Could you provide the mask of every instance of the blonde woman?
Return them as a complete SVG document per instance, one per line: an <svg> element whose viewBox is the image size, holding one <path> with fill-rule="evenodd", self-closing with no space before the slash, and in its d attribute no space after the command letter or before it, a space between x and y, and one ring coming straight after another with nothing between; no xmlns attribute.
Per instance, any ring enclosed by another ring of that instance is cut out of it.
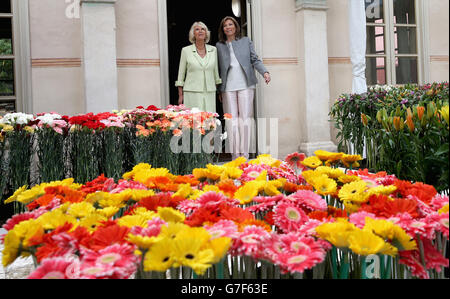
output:
<svg viewBox="0 0 450 299"><path fill-rule="evenodd" d="M267 85L271 80L271 76L257 55L252 42L248 37L241 37L240 27L237 21L232 17L225 17L221 22L219 28L219 41L216 45L218 53L220 74L223 82L219 88L221 93L219 98L222 102L224 112L232 115L232 126L227 125L228 141L228 149L231 151L233 159L242 156L249 158L250 142L254 130L253 121L253 103L257 79L255 73L255 68L263 77Z"/></svg>
<svg viewBox="0 0 450 299"><path fill-rule="evenodd" d="M218 69L217 48L208 44L210 37L210 32L205 24L201 22L195 22L192 26L189 32L189 41L193 44L182 49L179 68L178 78L175 85L178 87L179 100L178 105L184 104L188 109L197 108L202 111L211 112L216 112L216 97L217 85L221 84L222 82L219 76Z"/></svg>

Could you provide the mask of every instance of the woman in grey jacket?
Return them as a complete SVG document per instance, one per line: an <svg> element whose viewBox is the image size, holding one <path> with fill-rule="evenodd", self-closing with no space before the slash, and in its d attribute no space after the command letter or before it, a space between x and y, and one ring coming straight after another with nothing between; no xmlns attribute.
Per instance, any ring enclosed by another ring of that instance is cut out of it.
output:
<svg viewBox="0 0 450 299"><path fill-rule="evenodd" d="M219 97L223 105L224 113L232 114L232 123L227 123L228 145L227 149L231 151L233 160L240 156L249 157L251 135L253 130L253 103L257 79L255 73L255 68L264 78L267 85L271 80L270 74L256 54L252 41L247 37L241 37L240 27L236 20L232 17L225 17L221 22L219 29L219 41L216 45L219 63L219 72L223 83L218 87L221 94Z"/></svg>

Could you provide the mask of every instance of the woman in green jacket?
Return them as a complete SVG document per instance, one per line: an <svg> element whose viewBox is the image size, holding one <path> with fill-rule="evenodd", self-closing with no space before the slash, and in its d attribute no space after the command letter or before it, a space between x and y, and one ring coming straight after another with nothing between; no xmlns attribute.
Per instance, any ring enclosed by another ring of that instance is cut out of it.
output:
<svg viewBox="0 0 450 299"><path fill-rule="evenodd" d="M179 93L178 105L184 104L188 109L197 108L203 111L212 112L216 112L216 95L217 85L223 83L219 76L218 67L217 51L216 47L207 44L210 39L210 33L206 25L201 22L197 22L192 25L189 34L189 39L192 45L182 48L178 77L176 83Z"/></svg>

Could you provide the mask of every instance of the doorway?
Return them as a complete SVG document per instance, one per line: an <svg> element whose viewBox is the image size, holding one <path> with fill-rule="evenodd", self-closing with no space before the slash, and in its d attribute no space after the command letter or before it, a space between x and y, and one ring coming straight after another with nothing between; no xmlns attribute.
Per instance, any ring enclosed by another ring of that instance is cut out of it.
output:
<svg viewBox="0 0 450 299"><path fill-rule="evenodd" d="M234 16L241 25L243 35L247 35L247 0L190 0L167 0L167 27L168 49L169 77L169 96L171 105L176 105L178 101L178 90L175 86L175 81L177 80L180 57L182 48L189 45L188 34L193 22L200 21L206 24L211 33L211 38L209 44L214 46L218 41L218 33L220 22L225 16ZM222 106L216 98L217 113L222 116L223 114ZM240 15L236 16L233 11L233 7L239 6Z"/></svg>

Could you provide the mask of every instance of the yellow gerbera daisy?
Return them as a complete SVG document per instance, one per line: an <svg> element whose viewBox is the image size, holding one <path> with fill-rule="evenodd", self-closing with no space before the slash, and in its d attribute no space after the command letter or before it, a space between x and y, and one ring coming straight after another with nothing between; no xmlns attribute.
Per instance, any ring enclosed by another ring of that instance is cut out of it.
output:
<svg viewBox="0 0 450 299"><path fill-rule="evenodd" d="M42 226L45 230L53 230L67 223L77 224L76 223L77 221L75 217L68 215L64 214L64 213L61 208L59 208L52 211L46 213L40 216L37 220Z"/></svg>
<svg viewBox="0 0 450 299"><path fill-rule="evenodd" d="M26 190L28 186L26 184L15 191L13 195L4 201L5 205L6 204L16 201L17 197Z"/></svg>
<svg viewBox="0 0 450 299"><path fill-rule="evenodd" d="M239 200L242 205L250 203L257 195L258 197L259 192L258 188L254 188L257 186L254 184L249 184L254 181L252 181L247 183L236 191L234 195L235 199Z"/></svg>
<svg viewBox="0 0 450 299"><path fill-rule="evenodd" d="M417 249L417 245L416 241L403 230L400 226L396 225L394 227L394 237L392 241L392 245L396 247L400 251L404 251L402 250L408 251Z"/></svg>
<svg viewBox="0 0 450 299"><path fill-rule="evenodd" d="M335 153L322 150L318 150L313 153L323 162L326 162L333 163L341 159L341 157L345 154L341 153Z"/></svg>
<svg viewBox="0 0 450 299"><path fill-rule="evenodd" d="M328 241L337 247L342 248L347 248L349 245L349 235L354 232L358 228L356 226L344 219L337 219L337 221L333 223L325 223L315 228L316 233L319 237Z"/></svg>
<svg viewBox="0 0 450 299"><path fill-rule="evenodd" d="M338 179L342 176L345 176L345 174L341 169L328 167L329 166L320 166L315 169L316 172L324 174L333 179Z"/></svg>
<svg viewBox="0 0 450 299"><path fill-rule="evenodd" d="M208 243L207 247L213 250L214 254L214 258L212 262L212 264L216 264L217 263L225 256L229 249L232 243L232 239L227 237L223 237L219 238L213 239Z"/></svg>
<svg viewBox="0 0 450 299"><path fill-rule="evenodd" d="M127 215L120 218L117 223L121 226L125 226L131 228L137 226L145 228L148 226L148 221L152 219L150 218L145 216L141 214L142 215Z"/></svg>
<svg viewBox="0 0 450 299"><path fill-rule="evenodd" d="M162 238L167 238L172 239L176 237L179 233L190 228L190 227L186 225L183 223L178 223L170 222L172 223L168 223L168 225L164 225L161 227L161 231L159 236Z"/></svg>
<svg viewBox="0 0 450 299"><path fill-rule="evenodd" d="M276 180L272 180L265 183L264 189L264 193L268 196L273 196L277 195L281 193L279 190L283 185L284 184L280 181Z"/></svg>
<svg viewBox="0 0 450 299"><path fill-rule="evenodd" d="M337 184L335 180L329 178L325 175L320 175L313 179L312 184L312 185L318 194L324 196L335 194L337 190Z"/></svg>
<svg viewBox="0 0 450 299"><path fill-rule="evenodd" d="M314 169L320 166L323 166L323 162L319 158L315 156L310 156L312 157L305 158L301 163L305 166L311 169Z"/></svg>
<svg viewBox="0 0 450 299"><path fill-rule="evenodd" d="M349 236L349 248L354 252L359 255L366 256L379 253L386 250L387 246L388 246L383 239L377 236L371 232L366 230L354 230Z"/></svg>
<svg viewBox="0 0 450 299"><path fill-rule="evenodd" d="M157 212L158 216L163 220L170 223L171 222L177 223L178 222L184 222L185 218L186 218L185 214L172 208L168 207L158 207Z"/></svg>
<svg viewBox="0 0 450 299"><path fill-rule="evenodd" d="M16 260L19 254L19 249L21 246L21 240L17 235L14 230L10 230L5 236L4 241L4 248L2 254L2 263L5 268Z"/></svg>
<svg viewBox="0 0 450 299"><path fill-rule="evenodd" d="M87 216L80 220L77 224L77 226L85 227L89 232L94 232L101 223L99 222L105 221L108 219L104 216L100 214L96 214L94 213ZM75 227L72 229L74 230L77 228Z"/></svg>
<svg viewBox="0 0 450 299"><path fill-rule="evenodd" d="M247 160L246 158L241 156L234 160L223 165L226 167L238 167L246 162Z"/></svg>
<svg viewBox="0 0 450 299"><path fill-rule="evenodd" d="M195 179L200 180L198 181L203 181L207 179L208 171L207 169L201 168L197 168L193 170L192 174L194 175Z"/></svg>
<svg viewBox="0 0 450 299"><path fill-rule="evenodd" d="M203 275L208 268L211 267L214 261L214 251L211 249L202 249L204 242L201 238L197 238L195 234L192 235L174 239L173 246L173 255L176 262L175 262L174 266L187 266L193 269L197 275Z"/></svg>
<svg viewBox="0 0 450 299"><path fill-rule="evenodd" d="M263 155L259 155L256 159L249 162L249 164L263 164L268 165L272 167L278 167L280 166L282 162L279 160L274 158L269 154L261 154Z"/></svg>
<svg viewBox="0 0 450 299"><path fill-rule="evenodd" d="M363 158L359 155L350 155L344 154L341 158L341 162L348 168L356 168L360 166L358 162L359 161L363 160Z"/></svg>
<svg viewBox="0 0 450 299"><path fill-rule="evenodd" d="M153 167L149 164L145 163L141 163L133 167L132 171L128 172L126 172L123 176L124 179L126 180L130 180L134 178L135 174L141 171L145 171L150 169Z"/></svg>
<svg viewBox="0 0 450 299"><path fill-rule="evenodd" d="M224 167L222 166L210 164L208 164L207 167L208 172L207 173L207 178L212 181L216 181L220 179L221 176L223 171L224 171Z"/></svg>
<svg viewBox="0 0 450 299"><path fill-rule="evenodd" d="M153 245L162 240L162 238L158 236L159 237L151 237L139 235L134 235L130 233L127 238L128 241L136 245L141 250L146 251L152 247Z"/></svg>
<svg viewBox="0 0 450 299"><path fill-rule="evenodd" d="M96 210L93 206L93 205L87 202L83 202L79 203L71 204L68 209L67 213L72 216L79 219L87 216L95 212Z"/></svg>
<svg viewBox="0 0 450 299"><path fill-rule="evenodd" d="M173 246L173 240L169 238L165 238L152 245L145 255L143 264L144 266L144 271L148 272L153 271L163 272L171 268L174 262L172 250Z"/></svg>
<svg viewBox="0 0 450 299"><path fill-rule="evenodd" d="M439 209L438 213L441 214L450 212L449 211L449 204L447 204L444 206L440 209Z"/></svg>
<svg viewBox="0 0 450 299"><path fill-rule="evenodd" d="M369 195L380 195L380 194L388 196L389 195L393 193L397 190L397 186L393 185L386 186L381 185L376 187L371 188L367 191Z"/></svg>
<svg viewBox="0 0 450 299"><path fill-rule="evenodd" d="M229 179L236 179L240 177L243 173L243 170L240 169L235 167L224 167L224 170L221 175L220 178L221 181Z"/></svg>
<svg viewBox="0 0 450 299"><path fill-rule="evenodd" d="M363 180L360 177L352 175L347 175L341 176L338 178L338 181L344 184L347 184L353 182Z"/></svg>
<svg viewBox="0 0 450 299"><path fill-rule="evenodd" d="M152 190L129 189L128 189L126 189L116 195L122 197L122 201L127 202L125 201L132 200L138 202L143 198L150 197L155 195L155 192Z"/></svg>
<svg viewBox="0 0 450 299"><path fill-rule="evenodd" d="M361 180L357 181L346 184L341 188L338 194L339 197L341 201L348 201L357 203L361 203L367 201L368 199L368 194L365 192L368 188L365 181Z"/></svg>
<svg viewBox="0 0 450 299"><path fill-rule="evenodd" d="M179 184L177 192L171 197L177 197L188 198L193 191L190 184Z"/></svg>
<svg viewBox="0 0 450 299"><path fill-rule="evenodd" d="M101 209L97 209L96 211L97 213L102 215L109 219L111 218L118 213L120 209L117 207L108 207Z"/></svg>

